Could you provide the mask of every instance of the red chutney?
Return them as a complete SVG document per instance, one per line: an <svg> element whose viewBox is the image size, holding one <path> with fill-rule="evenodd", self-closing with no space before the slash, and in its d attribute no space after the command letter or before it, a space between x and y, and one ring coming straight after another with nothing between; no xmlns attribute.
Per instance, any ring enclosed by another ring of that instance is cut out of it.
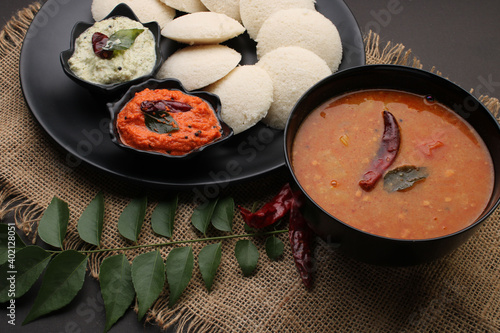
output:
<svg viewBox="0 0 500 333"><path fill-rule="evenodd" d="M374 234L397 239L427 239L454 233L470 225L481 215L489 200L493 189L494 174L492 159L483 142L473 128L446 107L425 97L402 92L383 90L369 90L348 94L329 101L312 112L304 121L296 135L292 150L292 165L298 181L311 198L320 206L338 219L358 229ZM399 127L400 137L399 151L386 173L401 166L412 166L425 168L428 177L401 191L387 191L384 187L384 179L379 179L372 190L367 191L360 188L360 180L378 154L385 128L382 113L386 109L396 118Z"/></svg>
<svg viewBox="0 0 500 333"><path fill-rule="evenodd" d="M214 141L221 137L222 129L213 109L202 99L198 97L189 95L177 90L159 89L154 90L146 89L136 93L134 98L122 109L118 115L116 125L121 141L126 145L141 150L158 152L171 155L184 155L198 148ZM188 112L168 112L178 125L178 130L172 131L168 133L161 134L151 130L146 126L144 113L141 109L141 103L148 101L178 101L192 107Z"/></svg>

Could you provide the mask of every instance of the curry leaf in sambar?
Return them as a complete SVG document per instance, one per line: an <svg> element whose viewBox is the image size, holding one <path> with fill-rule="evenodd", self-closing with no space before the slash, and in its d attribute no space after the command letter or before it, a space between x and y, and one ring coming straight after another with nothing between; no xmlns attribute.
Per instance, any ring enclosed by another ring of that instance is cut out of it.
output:
<svg viewBox="0 0 500 333"><path fill-rule="evenodd" d="M24 321L23 325L32 321L42 316L59 309L70 303L83 286L88 257L74 250L67 250L57 255L48 265L38 293L31 309Z"/></svg>
<svg viewBox="0 0 500 333"><path fill-rule="evenodd" d="M119 219L118 224L118 230L121 235L126 238L132 241L136 242L140 233L144 220L146 212L147 204L147 197L133 199L123 211Z"/></svg>
<svg viewBox="0 0 500 333"><path fill-rule="evenodd" d="M241 240L236 243L235 250L235 255L241 269L244 275L244 276L248 276L252 274L256 267L258 262L259 256L259 252L256 246L249 240Z"/></svg>
<svg viewBox="0 0 500 333"><path fill-rule="evenodd" d="M222 251L222 247L221 243L207 245L203 248L198 255L198 262L200 271L206 287L210 292L216 273L221 261Z"/></svg>
<svg viewBox="0 0 500 333"><path fill-rule="evenodd" d="M62 248L63 241L65 237L69 220L69 211L68 204L57 197L53 197L51 202L45 211L39 223L38 229L38 233L41 239L46 243L55 247Z"/></svg>
<svg viewBox="0 0 500 333"><path fill-rule="evenodd" d="M78 233L80 237L83 240L88 243L97 246L99 246L101 238L104 218L104 199L103 195L100 191L87 207L82 214L78 222L77 227Z"/></svg>
<svg viewBox="0 0 500 333"><path fill-rule="evenodd" d="M156 300L162 291L165 281L165 265L163 260L159 251L153 251L137 256L132 263L132 279L135 291L136 291L139 309L138 310L138 319L141 320L151 306Z"/></svg>
<svg viewBox="0 0 500 333"><path fill-rule="evenodd" d="M166 264L167 279L170 293L169 298L169 306L172 307L180 297L182 293L189 283L191 278L194 265L194 256L191 246L176 248L171 250L167 257Z"/></svg>
<svg viewBox="0 0 500 333"><path fill-rule="evenodd" d="M130 306L135 296L135 292L132 280L131 267L128 260L124 254L120 254L104 259L100 267L99 274L99 280L101 292L106 312L106 322L104 331L108 331L114 324L119 319L123 316L125 312Z"/></svg>
<svg viewBox="0 0 500 333"><path fill-rule="evenodd" d="M410 165L405 165L396 168L388 172L384 177L384 189L388 192L402 191L410 188L418 182L423 180L428 177L428 173L426 167L418 167Z"/></svg>

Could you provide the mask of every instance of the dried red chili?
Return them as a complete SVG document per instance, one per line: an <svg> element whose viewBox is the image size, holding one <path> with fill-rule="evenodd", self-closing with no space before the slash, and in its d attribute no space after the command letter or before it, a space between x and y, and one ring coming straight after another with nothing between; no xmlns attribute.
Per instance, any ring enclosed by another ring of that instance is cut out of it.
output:
<svg viewBox="0 0 500 333"><path fill-rule="evenodd" d="M389 111L383 111L384 127L384 131L381 144L376 157L372 162L367 172L363 176L359 183L361 188L366 191L371 191L375 186L377 182L382 176L384 173L394 161L398 153L400 144L400 130L396 119Z"/></svg>
<svg viewBox="0 0 500 333"><path fill-rule="evenodd" d="M289 220L289 237L291 248L295 263L305 287L308 289L312 288L313 277L312 273L313 269L313 259L311 241L312 243L313 233L301 212L300 209L303 205L303 195L299 192L295 192L293 196L294 198L291 206Z"/></svg>
<svg viewBox="0 0 500 333"><path fill-rule="evenodd" d="M94 53L99 57L103 59L108 59L112 57L113 55L113 51L109 50L102 49L106 46L109 39L108 36L99 32L97 32L93 34L92 39L92 44Z"/></svg>
<svg viewBox="0 0 500 333"><path fill-rule="evenodd" d="M260 229L273 224L285 216L291 207L293 199L293 193L289 184L287 183L282 188L278 194L270 201L257 211L252 213L252 212L240 206L239 209L245 223L252 228Z"/></svg>
<svg viewBox="0 0 500 333"><path fill-rule="evenodd" d="M300 210L304 202L304 195L299 191L293 192L288 182L282 188L278 194L269 202L265 204L262 208L253 213L240 206L239 207L243 219L248 226L259 229L271 225L279 220L289 213L289 237L293 258L302 280L307 289L312 288L312 270L313 262L311 242L313 237L313 233Z"/></svg>
<svg viewBox="0 0 500 333"><path fill-rule="evenodd" d="M142 101L140 108L144 112L166 111L171 113L186 112L190 111L193 107L189 104L177 101L169 100L160 100L156 101Z"/></svg>

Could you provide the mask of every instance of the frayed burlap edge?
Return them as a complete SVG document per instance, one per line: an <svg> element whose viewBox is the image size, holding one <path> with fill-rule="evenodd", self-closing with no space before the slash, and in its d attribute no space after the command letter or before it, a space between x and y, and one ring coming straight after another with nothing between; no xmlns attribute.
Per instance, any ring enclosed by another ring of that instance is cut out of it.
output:
<svg viewBox="0 0 500 333"><path fill-rule="evenodd" d="M33 227L45 208L35 205L26 198L21 196L17 190L8 184L6 180L0 177L0 218L11 212L15 214L16 225L27 234L37 235ZM155 323L164 329L175 326L181 331L194 331L215 332L221 329L201 318L198 314L187 308L165 311L164 298L155 303L149 312L146 321ZM379 35L371 31L364 37L367 64L395 64L409 66L422 69L423 66L418 58L414 56L411 50L399 43L388 42L382 45ZM18 46L23 40L28 28L36 13L42 6L38 3L34 3L27 8L18 12L6 25L0 32L0 56L8 55L13 46ZM500 104L499 99L481 95L478 99L489 109L496 118L500 120ZM442 75L434 67L429 71ZM81 245L70 241L72 247ZM97 277L97 272L92 272L93 277Z"/></svg>
<svg viewBox="0 0 500 333"><path fill-rule="evenodd" d="M4 56L9 53L13 46L16 46L22 43L28 28L34 18L35 15L41 7L41 3L35 2L28 7L24 9L19 11L9 20L5 26L0 32L0 56Z"/></svg>
<svg viewBox="0 0 500 333"><path fill-rule="evenodd" d="M13 213L16 225L20 229L27 235L31 234L34 230L33 226L43 211L43 207L38 207L25 197L20 194L17 190L0 177L0 219L4 218L8 213ZM35 16L41 7L41 3L35 2L26 8L17 12L6 24L0 32L0 57L7 56L17 46L22 43L29 27ZM34 242L36 237L32 237Z"/></svg>

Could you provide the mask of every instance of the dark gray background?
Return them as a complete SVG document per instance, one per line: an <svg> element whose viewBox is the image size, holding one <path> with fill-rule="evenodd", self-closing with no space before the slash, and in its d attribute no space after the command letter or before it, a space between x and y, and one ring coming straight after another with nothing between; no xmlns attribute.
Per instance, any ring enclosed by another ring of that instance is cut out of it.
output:
<svg viewBox="0 0 500 333"><path fill-rule="evenodd" d="M404 44L409 49L420 59L426 70L430 70L434 66L445 76L467 90L473 88L478 94L484 94L496 97L500 97L500 41L499 24L500 1L496 0L473 1L469 0L345 0L356 18L363 33L371 29L380 34L382 44L391 41ZM6 324L5 305L0 306L0 332L99 332L104 328L105 316L97 282L88 277L82 291L69 306L47 317L36 320L25 327L21 327L21 323L30 309L38 286L16 302L17 325L13 327ZM138 322L133 311L129 310L126 315L109 332L160 332L159 328ZM32 0L0 0L1 27L20 9L29 5ZM8 217L5 222L9 222L13 217Z"/></svg>

